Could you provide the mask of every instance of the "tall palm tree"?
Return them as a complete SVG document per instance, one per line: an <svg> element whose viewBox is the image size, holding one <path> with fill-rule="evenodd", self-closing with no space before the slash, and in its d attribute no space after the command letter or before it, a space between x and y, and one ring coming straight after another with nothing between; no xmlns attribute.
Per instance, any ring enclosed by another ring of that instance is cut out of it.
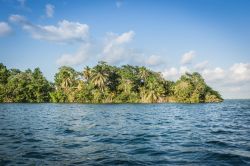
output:
<svg viewBox="0 0 250 166"><path fill-rule="evenodd" d="M101 89L102 92L104 92L105 84L107 80L108 76L108 74L101 70L96 69L94 70L93 71L91 77L91 82L96 86Z"/></svg>
<svg viewBox="0 0 250 166"><path fill-rule="evenodd" d="M146 68L144 67L140 67L139 70L139 75L142 80L145 81L149 74Z"/></svg>
<svg viewBox="0 0 250 166"><path fill-rule="evenodd" d="M145 91L146 101L149 102L158 102L161 98L162 100L162 96L164 92L164 91L163 87L154 79L155 80L152 80L149 82L147 90Z"/></svg>
<svg viewBox="0 0 250 166"><path fill-rule="evenodd" d="M127 94L129 94L131 92L132 86L132 81L128 79L124 78L121 79L120 87L119 85L120 89L121 89Z"/></svg>
<svg viewBox="0 0 250 166"><path fill-rule="evenodd" d="M147 96L145 87L141 87L140 90L140 94L141 102L146 103L147 101Z"/></svg>
<svg viewBox="0 0 250 166"><path fill-rule="evenodd" d="M83 75L87 82L90 80L91 76L91 68L88 66L87 66L84 68Z"/></svg>
<svg viewBox="0 0 250 166"><path fill-rule="evenodd" d="M146 101L151 103L156 102L158 101L159 97L159 95L157 91L152 89L151 89L147 91L146 92Z"/></svg>
<svg viewBox="0 0 250 166"><path fill-rule="evenodd" d="M66 90L68 90L70 86L71 87L72 86L74 79L74 74L69 71L64 71L61 76L62 82L61 83L61 87Z"/></svg>
<svg viewBox="0 0 250 166"><path fill-rule="evenodd" d="M78 79L76 81L77 84L76 88L78 91L82 90L84 86L84 82L82 80Z"/></svg>

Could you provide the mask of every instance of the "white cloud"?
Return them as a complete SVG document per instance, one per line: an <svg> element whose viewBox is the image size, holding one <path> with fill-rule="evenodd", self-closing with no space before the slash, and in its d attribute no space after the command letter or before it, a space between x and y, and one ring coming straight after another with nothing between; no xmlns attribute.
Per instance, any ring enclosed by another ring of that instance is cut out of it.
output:
<svg viewBox="0 0 250 166"><path fill-rule="evenodd" d="M153 55L149 56L149 57L145 59L145 64L151 66L156 66L161 64L165 62L163 60L160 56L154 55Z"/></svg>
<svg viewBox="0 0 250 166"><path fill-rule="evenodd" d="M200 72L201 74L207 82L212 83L216 83L221 82L226 78L228 73L223 69L219 67L215 67L217 68L207 69L205 69ZM164 78L172 80L177 80L182 75L186 73L186 72L191 73L194 71L195 71L195 69L191 67L190 68L186 66L180 66L179 68L173 67L169 68L165 68L162 73L164 77Z"/></svg>
<svg viewBox="0 0 250 166"><path fill-rule="evenodd" d="M184 66L181 66L179 70L179 74L182 74L180 75L187 73L187 72L191 72L191 71L188 67Z"/></svg>
<svg viewBox="0 0 250 166"><path fill-rule="evenodd" d="M24 28L26 29L31 33L33 38L38 39L52 41L64 42L77 41L84 41L88 37L88 33L89 29L88 25L79 23L80 22L72 22L65 20L58 22L58 25L56 26L52 25L44 26L37 25L39 26L29 26L28 28Z"/></svg>
<svg viewBox="0 0 250 166"><path fill-rule="evenodd" d="M70 65L68 66L82 64L84 62L88 61L92 54L91 51L91 44L87 43L88 44L83 44L78 51L74 54L64 54L58 59L56 63L61 66L64 65Z"/></svg>
<svg viewBox="0 0 250 166"><path fill-rule="evenodd" d="M132 41L135 34L134 31L130 31L123 33L120 35L115 34L113 33L109 33L107 37L104 45L103 52L102 60L107 61L107 62L112 64L119 63L125 59L129 60L129 55L130 57L133 53L132 49L127 48L126 45L127 44Z"/></svg>
<svg viewBox="0 0 250 166"><path fill-rule="evenodd" d="M97 50L100 52L95 53L96 60L102 60L107 62L111 64L130 64L139 65L156 66L164 63L161 57L156 55L146 56L140 51L129 47L129 45L133 40L135 35L134 31L130 30L119 35L114 33L108 33L105 39L104 43L102 47L98 46ZM8 18L11 22L16 23L22 26L22 28L31 34L32 38L42 40L60 42L72 42L74 41L90 43L88 36L89 29L88 25L75 22L70 22L66 20L60 21L57 26L53 25L42 26L40 25L35 25L31 23L24 17L20 15L12 15ZM57 61L58 64L62 65L71 64L69 65L80 64L83 60L78 60L83 58L81 50L74 54L65 54L60 57ZM98 59L97 54L99 57Z"/></svg>
<svg viewBox="0 0 250 166"><path fill-rule="evenodd" d="M207 68L208 64L208 61L204 61L199 63L198 63L193 67L197 70L205 70L203 69Z"/></svg>
<svg viewBox="0 0 250 166"><path fill-rule="evenodd" d="M128 31L119 35L112 33L108 33L106 39L102 45L97 43L88 42L88 48L85 43L75 54L65 54L60 57L57 61L57 64L62 65L76 65L85 62L91 58L95 59L95 61L100 61L100 60L108 62L110 64L130 63L131 62L136 63L134 62L136 61L131 59L138 53L132 49L126 46L130 42L131 42L134 36L134 32L133 31ZM142 54L138 54L139 57Z"/></svg>
<svg viewBox="0 0 250 166"><path fill-rule="evenodd" d="M106 39L104 43L103 50L100 59L114 65L128 64L137 65L144 65L150 67L158 67L166 62L161 56L155 55L149 55L139 50L129 47L131 45L129 45L133 40L135 35L134 31L130 30L119 35L114 33L108 33L105 39Z"/></svg>
<svg viewBox="0 0 250 166"><path fill-rule="evenodd" d="M23 16L15 14L11 15L10 14L9 20L10 22L22 24L28 24L27 19Z"/></svg>
<svg viewBox="0 0 250 166"><path fill-rule="evenodd" d="M218 67L217 67L213 69L204 69L201 73L205 79L206 80L212 82L224 79L226 75L226 73L222 68Z"/></svg>
<svg viewBox="0 0 250 166"><path fill-rule="evenodd" d="M0 36L4 36L9 34L11 32L11 28L8 23L4 22L0 22Z"/></svg>
<svg viewBox="0 0 250 166"><path fill-rule="evenodd" d="M186 73L187 72L191 72L193 71L189 68L185 66L180 66L179 69L175 67L167 68L164 69L162 73L164 78L168 80L172 80L175 81L180 78L180 76Z"/></svg>
<svg viewBox="0 0 250 166"><path fill-rule="evenodd" d="M230 75L232 80L237 81L235 82L246 81L250 81L250 63L237 63L233 65L230 69L231 74Z"/></svg>
<svg viewBox="0 0 250 166"><path fill-rule="evenodd" d="M132 55L130 54L131 55L128 54L129 50L123 47L112 47L112 49L110 49L108 53L107 51L103 58L103 60L108 62L109 63L113 64L117 64L121 62L124 62L124 60L128 60L129 57L128 56ZM126 55L127 53L127 57L125 57Z"/></svg>
<svg viewBox="0 0 250 166"><path fill-rule="evenodd" d="M54 6L50 4L46 4L45 8L46 16L50 18L54 16L54 9L55 7Z"/></svg>
<svg viewBox="0 0 250 166"><path fill-rule="evenodd" d="M179 74L178 68L177 70L175 67L172 67L168 69L167 68L164 70L163 70L162 74L165 79L170 80L176 80Z"/></svg>
<svg viewBox="0 0 250 166"><path fill-rule="evenodd" d="M122 34L115 39L115 42L118 44L122 44L130 42L133 38L135 34L134 31L129 31L127 32L126 32Z"/></svg>
<svg viewBox="0 0 250 166"><path fill-rule="evenodd" d="M181 60L181 64L183 65L191 63L191 62L196 55L195 51L190 51L186 53L182 56Z"/></svg>
<svg viewBox="0 0 250 166"><path fill-rule="evenodd" d="M33 38L36 39L48 41L61 42L69 42L82 41L86 41L88 37L89 31L89 27L87 24L83 24L78 22L72 22L65 20L59 21L57 25L48 25L44 26L40 25L35 25L31 23L24 17L20 15L11 15L9 18L10 21L21 25L23 29L30 33Z"/></svg>
<svg viewBox="0 0 250 166"><path fill-rule="evenodd" d="M112 33L108 33L108 38L107 36L103 52L106 53L107 53L113 49L114 47L122 45L130 42L133 38L135 34L134 31L129 31L124 33L120 35L119 35Z"/></svg>
<svg viewBox="0 0 250 166"><path fill-rule="evenodd" d="M218 83L222 85L231 85L236 86L234 85L245 83L249 83L250 85L250 63L235 63L228 69L223 69L219 67L217 67L213 69L204 69L201 73L208 82L214 83Z"/></svg>
<svg viewBox="0 0 250 166"><path fill-rule="evenodd" d="M216 90L220 91L222 95L228 98L250 98L249 91L250 93L250 63L235 63L230 67L226 69L222 69L221 67L217 67L213 69L204 69L201 73L209 85L210 85L216 89L214 90Z"/></svg>

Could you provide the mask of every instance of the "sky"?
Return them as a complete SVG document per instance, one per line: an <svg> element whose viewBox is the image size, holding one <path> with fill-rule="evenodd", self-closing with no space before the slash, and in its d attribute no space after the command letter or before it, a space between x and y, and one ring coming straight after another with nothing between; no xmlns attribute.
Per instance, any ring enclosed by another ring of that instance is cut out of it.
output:
<svg viewBox="0 0 250 166"><path fill-rule="evenodd" d="M49 81L53 81L54 75L60 66L67 65L81 72L86 65L93 66L99 61L105 61L109 64L120 66L125 64L145 66L155 71L162 72L163 77L169 80L176 80L186 72L197 72L201 73L208 85L221 93L224 98L250 98L250 0L244 0L138 0L24 0L0 0L0 62L10 68L17 68L23 70L28 68L33 69L38 66Z"/></svg>

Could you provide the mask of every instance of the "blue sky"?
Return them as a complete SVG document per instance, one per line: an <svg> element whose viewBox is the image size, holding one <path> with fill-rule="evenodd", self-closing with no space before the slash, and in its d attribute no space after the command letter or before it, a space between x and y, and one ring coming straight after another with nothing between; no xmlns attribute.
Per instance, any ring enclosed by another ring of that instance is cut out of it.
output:
<svg viewBox="0 0 250 166"><path fill-rule="evenodd" d="M137 1L133 0L76 0L72 1L68 0L49 1L43 0L0 0L0 62L4 63L8 68L18 68L23 69L40 67L47 78L52 81L55 73L60 66L65 65L71 66L78 70L82 70L85 65L95 65L98 61L103 60L113 65L131 64L136 65L144 65L154 70L162 72L166 79L176 80L182 74L187 71L198 71L203 75L208 84L220 92L226 98L250 98L250 1L246 0L160 0L156 1L152 0Z"/></svg>

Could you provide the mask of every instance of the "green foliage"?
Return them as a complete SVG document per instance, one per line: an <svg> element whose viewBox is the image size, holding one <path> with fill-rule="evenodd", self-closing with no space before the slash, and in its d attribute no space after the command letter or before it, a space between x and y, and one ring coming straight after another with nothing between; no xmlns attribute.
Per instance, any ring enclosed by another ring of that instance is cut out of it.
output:
<svg viewBox="0 0 250 166"><path fill-rule="evenodd" d="M7 83L7 80L10 74L10 70L9 72L8 69L5 67L7 66L4 66L1 62L0 64L0 84L2 84L2 85Z"/></svg>
<svg viewBox="0 0 250 166"><path fill-rule="evenodd" d="M219 102L223 101L223 100L221 96L218 92L213 90L211 87L207 86L206 88L208 88L206 90L207 92L205 96L205 102L209 103L212 102Z"/></svg>
<svg viewBox="0 0 250 166"><path fill-rule="evenodd" d="M50 94L51 100L50 98L51 102L57 103L61 103L68 102L67 97L67 95L61 90L56 90L58 91L51 92Z"/></svg>
<svg viewBox="0 0 250 166"><path fill-rule="evenodd" d="M29 69L24 72L19 71L21 70L13 69L10 70L4 69L4 72L1 72L0 94L0 101L3 102L49 102L50 98L49 93L52 89L51 85L50 84L43 75L39 68L35 68L33 72ZM4 75L3 77L1 76Z"/></svg>
<svg viewBox="0 0 250 166"><path fill-rule="evenodd" d="M17 69L12 69L8 70L3 64L0 64L0 102L48 102L63 103L67 102L90 103L146 103L169 102L195 103L208 102L220 102L223 100L218 92L207 86L202 76L198 73L187 73L175 82L166 80L160 75L162 74L150 70L144 67L126 65L119 67L111 66L104 62L99 62L95 67L85 67L82 72L76 72L73 68L65 66L60 67L58 72L55 75L54 84L49 83L43 75L39 68L34 69L34 71L29 69L24 72Z"/></svg>
<svg viewBox="0 0 250 166"><path fill-rule="evenodd" d="M218 92L217 92L213 90L207 85L206 84L204 80L200 74L196 72L192 73L194 74L187 73L180 78L176 83L174 89L174 96L177 102L189 103L193 103L212 102L220 102L223 100L222 99Z"/></svg>

